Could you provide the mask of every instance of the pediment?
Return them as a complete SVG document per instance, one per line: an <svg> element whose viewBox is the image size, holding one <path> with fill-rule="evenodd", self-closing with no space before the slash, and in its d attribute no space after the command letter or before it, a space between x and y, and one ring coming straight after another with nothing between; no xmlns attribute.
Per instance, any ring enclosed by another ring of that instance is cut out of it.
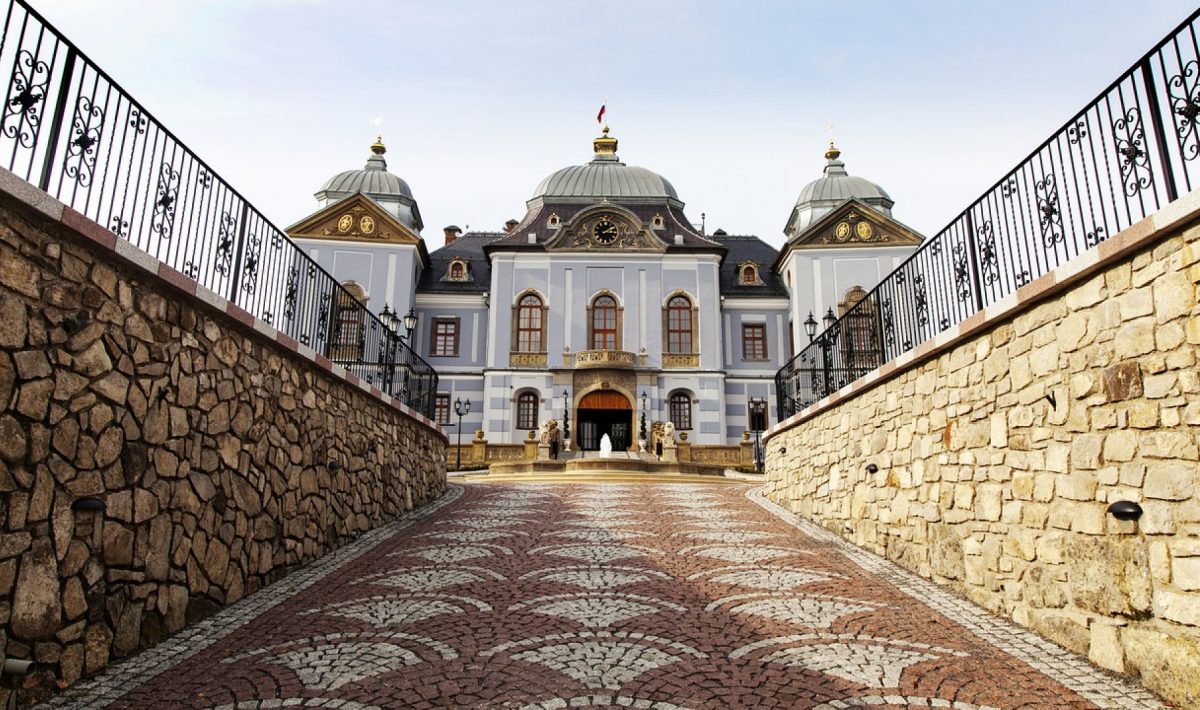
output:
<svg viewBox="0 0 1200 710"><path fill-rule="evenodd" d="M793 248L871 247L919 246L923 240L922 236L907 227L857 200L851 199L824 216L802 233L788 245Z"/></svg>
<svg viewBox="0 0 1200 710"><path fill-rule="evenodd" d="M602 203L581 211L559 229L559 233L544 246L548 250L566 250L598 253L643 252L664 253L667 247L653 232L650 226L645 224L632 212L619 206Z"/></svg>
<svg viewBox="0 0 1200 710"><path fill-rule="evenodd" d="M319 210L287 229L289 237L350 241L360 243L414 244L420 242L420 237L366 195L357 193Z"/></svg>

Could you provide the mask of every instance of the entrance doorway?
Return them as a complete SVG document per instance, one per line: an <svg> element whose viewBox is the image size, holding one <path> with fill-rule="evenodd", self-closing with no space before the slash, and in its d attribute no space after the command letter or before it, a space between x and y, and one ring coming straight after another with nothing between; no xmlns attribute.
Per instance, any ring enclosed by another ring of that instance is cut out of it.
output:
<svg viewBox="0 0 1200 710"><path fill-rule="evenodd" d="M608 434L614 451L624 451L629 449L631 444L633 413L631 404L625 396L612 390L600 390L585 395L579 403L577 415L578 429L578 449L585 451L596 451L600 449L600 441L604 434Z"/></svg>

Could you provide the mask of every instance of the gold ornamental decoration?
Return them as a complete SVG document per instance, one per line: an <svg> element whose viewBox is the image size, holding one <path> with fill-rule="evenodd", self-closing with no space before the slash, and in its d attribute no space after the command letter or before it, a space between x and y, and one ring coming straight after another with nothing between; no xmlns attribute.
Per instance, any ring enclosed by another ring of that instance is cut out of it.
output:
<svg viewBox="0 0 1200 710"><path fill-rule="evenodd" d="M368 235L373 233L375 229L375 222L372 217L364 215L360 220L359 224L359 228L362 233Z"/></svg>
<svg viewBox="0 0 1200 710"><path fill-rule="evenodd" d="M354 219L352 215L348 214L344 214L339 219L337 225L339 232L346 233L350 231L354 224Z"/></svg>

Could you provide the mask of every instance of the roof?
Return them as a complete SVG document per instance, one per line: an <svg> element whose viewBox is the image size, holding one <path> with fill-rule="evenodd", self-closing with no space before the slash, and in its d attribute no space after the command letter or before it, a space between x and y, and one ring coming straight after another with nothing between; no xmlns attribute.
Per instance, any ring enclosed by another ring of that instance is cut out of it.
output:
<svg viewBox="0 0 1200 710"><path fill-rule="evenodd" d="M434 251L429 254L429 265L422 271L417 286L417 292L452 293L483 293L489 291L491 280L491 270L489 258L484 254L483 247L490 243L508 235L503 232L469 232L459 237L453 242ZM464 281L451 281L446 278L450 263L455 257L468 261L468 279Z"/></svg>
<svg viewBox="0 0 1200 710"><path fill-rule="evenodd" d="M387 164L381 151L373 151L363 169L343 171L335 175L325 182L318 192L352 193L362 192L371 196L402 196L414 199L410 187L403 179L387 171Z"/></svg>
<svg viewBox="0 0 1200 710"><path fill-rule="evenodd" d="M720 268L719 286L721 295L748 297L787 297L788 293L782 278L773 268L779 252L775 248L753 235L726 235L714 234L711 238L727 248L727 255ZM748 261L754 262L758 267L758 273L763 285L745 285L740 283L738 275L739 266Z"/></svg>
<svg viewBox="0 0 1200 710"><path fill-rule="evenodd" d="M640 198L678 199L675 189L665 178L646 168L630 166L615 160L605 160L608 156L597 156L594 160L584 165L565 167L551 174L538 185L531 199L542 197L581 197L618 199L631 197Z"/></svg>
<svg viewBox="0 0 1200 710"><path fill-rule="evenodd" d="M784 231L791 237L803 231L835 207L849 199L857 199L873 209L889 216L894 202L885 190L877 184L862 177L849 175L845 168L845 163L839 160L840 152L831 145L826 154L827 161L822 177L807 184L801 189Z"/></svg>

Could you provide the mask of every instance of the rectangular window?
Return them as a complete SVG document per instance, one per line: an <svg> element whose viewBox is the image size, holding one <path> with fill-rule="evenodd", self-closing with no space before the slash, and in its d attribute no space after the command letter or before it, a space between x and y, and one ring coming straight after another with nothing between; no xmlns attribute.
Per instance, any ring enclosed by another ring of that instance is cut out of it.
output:
<svg viewBox="0 0 1200 710"><path fill-rule="evenodd" d="M767 360L766 328L765 324L743 324L742 328L743 352L743 360Z"/></svg>
<svg viewBox="0 0 1200 710"><path fill-rule="evenodd" d="M517 429L530 430L538 428L538 396L533 393L523 393L518 397L517 404Z"/></svg>
<svg viewBox="0 0 1200 710"><path fill-rule="evenodd" d="M669 402L670 414L671 421L678 430L688 430L692 429L691 405L691 399L689 395L683 394L671 395Z"/></svg>
<svg viewBox="0 0 1200 710"><path fill-rule="evenodd" d="M449 394L439 394L436 395L435 404L435 422L442 425L446 425L450 423L450 398Z"/></svg>
<svg viewBox="0 0 1200 710"><path fill-rule="evenodd" d="M459 343L458 332L459 322L457 318L435 318L432 323L432 333L430 354L434 356L457 356Z"/></svg>

